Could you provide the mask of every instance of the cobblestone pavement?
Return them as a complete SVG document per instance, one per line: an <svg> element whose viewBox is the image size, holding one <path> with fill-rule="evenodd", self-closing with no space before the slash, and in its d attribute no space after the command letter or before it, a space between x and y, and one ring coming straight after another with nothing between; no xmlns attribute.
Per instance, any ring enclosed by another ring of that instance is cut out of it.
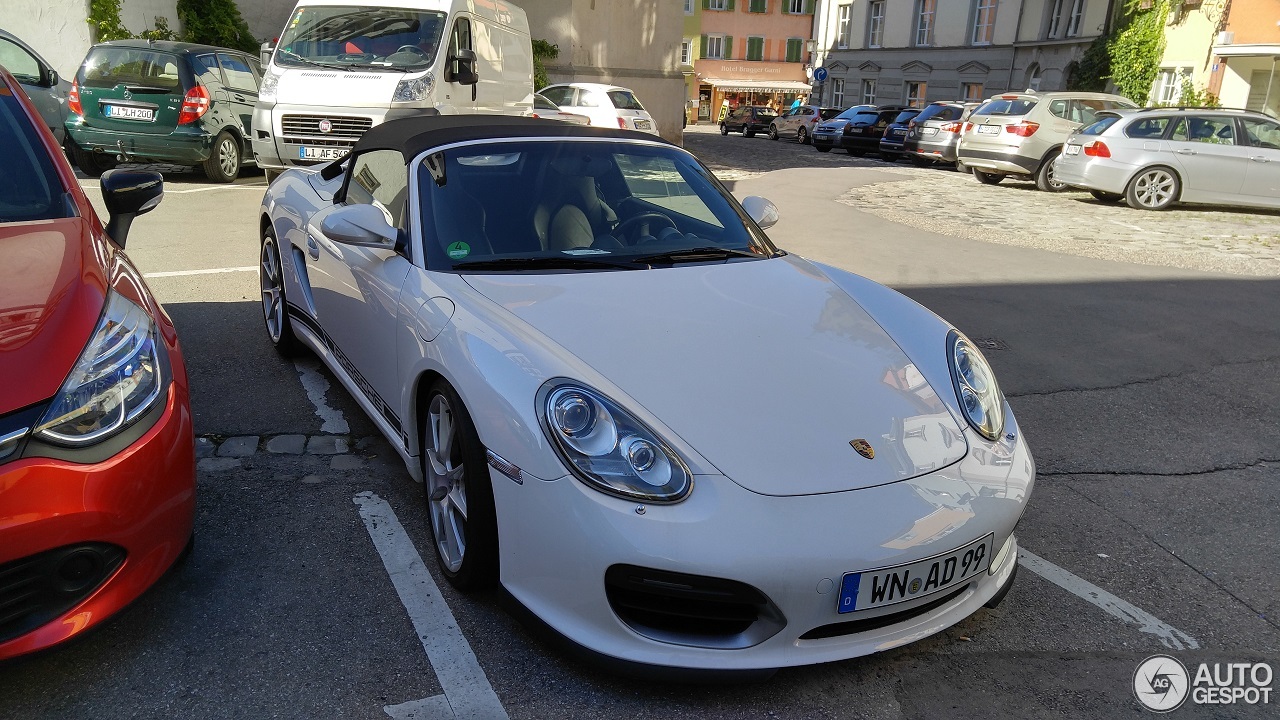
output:
<svg viewBox="0 0 1280 720"><path fill-rule="evenodd" d="M876 169L875 177L851 187L839 200L860 210L899 223L937 233L987 242L1036 248L1094 258L1256 276L1280 276L1280 212L1181 207L1162 212L1137 211L1125 206L1100 203L1084 192L1045 193L1035 190L1033 183L1009 180L995 186L982 185L970 176L941 168L918 168L904 162L887 163L873 157L857 159L841 151L821 153L791 141L771 141L763 134L747 140L738 134L721 137L717 126L701 125L686 129L684 146L703 160L722 181L734 181L781 169L802 167L825 168L845 167Z"/></svg>

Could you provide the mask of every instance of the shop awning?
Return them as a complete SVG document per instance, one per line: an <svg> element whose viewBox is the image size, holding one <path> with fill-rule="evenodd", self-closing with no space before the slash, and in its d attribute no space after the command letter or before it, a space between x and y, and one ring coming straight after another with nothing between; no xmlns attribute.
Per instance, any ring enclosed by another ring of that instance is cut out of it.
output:
<svg viewBox="0 0 1280 720"><path fill-rule="evenodd" d="M702 78L701 83L712 85L721 90L745 92L769 92L792 93L800 92L807 93L812 91L812 87L807 82L784 80L746 80L711 78Z"/></svg>

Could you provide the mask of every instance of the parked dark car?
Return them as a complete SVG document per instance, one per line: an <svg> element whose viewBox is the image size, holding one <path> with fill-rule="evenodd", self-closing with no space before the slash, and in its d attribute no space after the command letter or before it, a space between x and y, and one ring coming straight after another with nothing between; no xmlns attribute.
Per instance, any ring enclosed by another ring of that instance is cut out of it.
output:
<svg viewBox="0 0 1280 720"><path fill-rule="evenodd" d="M911 122L903 146L904 152L918 164L925 165L937 163L957 163L957 147L963 130L964 122L980 103L957 101L939 101L930 104Z"/></svg>
<svg viewBox="0 0 1280 720"><path fill-rule="evenodd" d="M728 114L720 124L721 134L726 135L730 132L742 132L745 137L751 138L758 132L765 132L769 129L770 125L778 116L774 110L768 107L758 106L741 106Z"/></svg>
<svg viewBox="0 0 1280 720"><path fill-rule="evenodd" d="M74 143L72 150L78 168L94 178L120 161L157 162L200 166L213 182L231 182L253 155L246 151L252 129L251 124L261 73L260 61L252 55L224 48L184 43L131 40L98 44L91 48L78 72L69 98L70 112L66 127Z"/></svg>
<svg viewBox="0 0 1280 720"><path fill-rule="evenodd" d="M875 106L867 104L849 107L833 117L823 120L814 130L812 134L812 145L820 152L829 152L832 148L840 146L840 140L844 127L850 122L861 112L875 110Z"/></svg>
<svg viewBox="0 0 1280 720"><path fill-rule="evenodd" d="M31 47L10 33L0 30L0 65L6 68L23 88L39 113L43 122L48 126L61 146L66 138L64 125L67 115L66 102L72 84L64 79Z"/></svg>
<svg viewBox="0 0 1280 720"><path fill-rule="evenodd" d="M891 161L899 159L903 156L903 145L909 129L909 123L921 113L921 108L908 108L898 113L886 128L879 143L879 151L882 158Z"/></svg>
<svg viewBox="0 0 1280 720"><path fill-rule="evenodd" d="M861 156L868 152L879 152L881 139L891 122L903 111L910 108L899 105L883 105L871 110L859 112L845 125L840 138L840 147L844 148L850 155Z"/></svg>

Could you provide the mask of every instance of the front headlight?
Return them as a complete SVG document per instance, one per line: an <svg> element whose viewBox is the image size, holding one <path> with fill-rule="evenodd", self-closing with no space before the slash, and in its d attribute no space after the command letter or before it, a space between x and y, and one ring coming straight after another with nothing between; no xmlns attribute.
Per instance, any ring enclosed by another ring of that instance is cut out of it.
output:
<svg viewBox="0 0 1280 720"><path fill-rule="evenodd" d="M275 70L268 68L264 74L260 83L258 93L258 99L264 101L275 101L280 76Z"/></svg>
<svg viewBox="0 0 1280 720"><path fill-rule="evenodd" d="M419 77L402 79L398 84L393 94L392 102L414 102L423 100L430 95L434 86L434 75L429 72Z"/></svg>
<svg viewBox="0 0 1280 720"><path fill-rule="evenodd" d="M948 362L960 406L969 424L984 437L990 440L996 440L1004 429L1004 398L998 387L994 374L984 357L971 341L956 330L952 330L947 336Z"/></svg>
<svg viewBox="0 0 1280 720"><path fill-rule="evenodd" d="M144 309L111 290L103 314L88 344L36 429L37 437L62 445L83 446L99 442L121 431L157 402L167 382L165 367L166 351L161 344L154 320Z"/></svg>
<svg viewBox="0 0 1280 720"><path fill-rule="evenodd" d="M539 394L542 424L548 437L576 476L595 489L620 497L658 503L678 502L688 495L692 487L692 475L680 457L642 423L614 402L588 387L562 381L549 382Z"/></svg>

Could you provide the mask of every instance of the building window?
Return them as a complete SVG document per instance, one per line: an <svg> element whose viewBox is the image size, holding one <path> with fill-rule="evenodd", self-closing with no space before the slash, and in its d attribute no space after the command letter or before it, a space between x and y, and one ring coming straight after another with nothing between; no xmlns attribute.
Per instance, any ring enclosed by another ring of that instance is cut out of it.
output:
<svg viewBox="0 0 1280 720"><path fill-rule="evenodd" d="M788 3L787 10L788 14L804 14L809 11L806 6L812 7L811 0L783 0Z"/></svg>
<svg viewBox="0 0 1280 720"><path fill-rule="evenodd" d="M971 44L978 45L990 45L993 41L996 16L997 0L976 0L974 18L974 23L971 38Z"/></svg>
<svg viewBox="0 0 1280 720"><path fill-rule="evenodd" d="M963 97L965 101L977 102L981 102L983 98L983 83L963 83Z"/></svg>
<svg viewBox="0 0 1280 720"><path fill-rule="evenodd" d="M837 47L841 49L849 48L851 25L851 4L844 4L839 6L838 13L838 34Z"/></svg>
<svg viewBox="0 0 1280 720"><path fill-rule="evenodd" d="M1181 99L1183 80L1190 75L1190 68L1164 68L1159 71L1156 80L1156 91L1153 98L1155 105L1176 105Z"/></svg>
<svg viewBox="0 0 1280 720"><path fill-rule="evenodd" d="M750 0L749 4L748 11L752 13L768 13L768 0Z"/></svg>
<svg viewBox="0 0 1280 720"><path fill-rule="evenodd" d="M724 59L726 55L724 51L725 39L724 35L707 35L704 50L704 57L714 59Z"/></svg>
<svg viewBox="0 0 1280 720"><path fill-rule="evenodd" d="M787 40L786 49L786 54L785 58L786 62L802 62L802 55L804 43L803 39L799 38L791 38Z"/></svg>
<svg viewBox="0 0 1280 720"><path fill-rule="evenodd" d="M691 54L692 38L684 38L681 43L680 50L680 64L687 65L691 64Z"/></svg>
<svg viewBox="0 0 1280 720"><path fill-rule="evenodd" d="M759 61L763 60L764 48L764 37L747 37L746 61Z"/></svg>
<svg viewBox="0 0 1280 720"><path fill-rule="evenodd" d="M923 82L905 82L905 95L908 107L924 107L927 88L927 83Z"/></svg>
<svg viewBox="0 0 1280 720"><path fill-rule="evenodd" d="M718 10L722 11L727 9L727 0L705 0L704 9L713 10Z"/></svg>
<svg viewBox="0 0 1280 720"><path fill-rule="evenodd" d="M878 48L882 46L885 15L884 0L873 0L869 5L868 33L867 40L867 47L872 48Z"/></svg>
<svg viewBox="0 0 1280 720"><path fill-rule="evenodd" d="M687 15L693 15L695 11L694 0L684 0L684 13Z"/></svg>
<svg viewBox="0 0 1280 720"><path fill-rule="evenodd" d="M915 38L915 46L927 46L933 43L933 27L936 10L936 0L919 0Z"/></svg>
<svg viewBox="0 0 1280 720"><path fill-rule="evenodd" d="M1067 37L1077 37L1080 32L1080 27L1083 17L1085 0L1073 0L1069 19L1067 25L1066 33Z"/></svg>
<svg viewBox="0 0 1280 720"><path fill-rule="evenodd" d="M832 104L833 106L843 108L845 100L845 92L844 88L845 84L845 79L836 79L832 81L833 95Z"/></svg>
<svg viewBox="0 0 1280 720"><path fill-rule="evenodd" d="M1059 33L1062 25L1062 15L1064 0L1053 0L1049 15L1049 23L1046 35L1047 39L1055 39L1059 37Z"/></svg>
<svg viewBox="0 0 1280 720"><path fill-rule="evenodd" d="M862 91L861 104L875 104L876 100L876 80L863 79L862 84Z"/></svg>

